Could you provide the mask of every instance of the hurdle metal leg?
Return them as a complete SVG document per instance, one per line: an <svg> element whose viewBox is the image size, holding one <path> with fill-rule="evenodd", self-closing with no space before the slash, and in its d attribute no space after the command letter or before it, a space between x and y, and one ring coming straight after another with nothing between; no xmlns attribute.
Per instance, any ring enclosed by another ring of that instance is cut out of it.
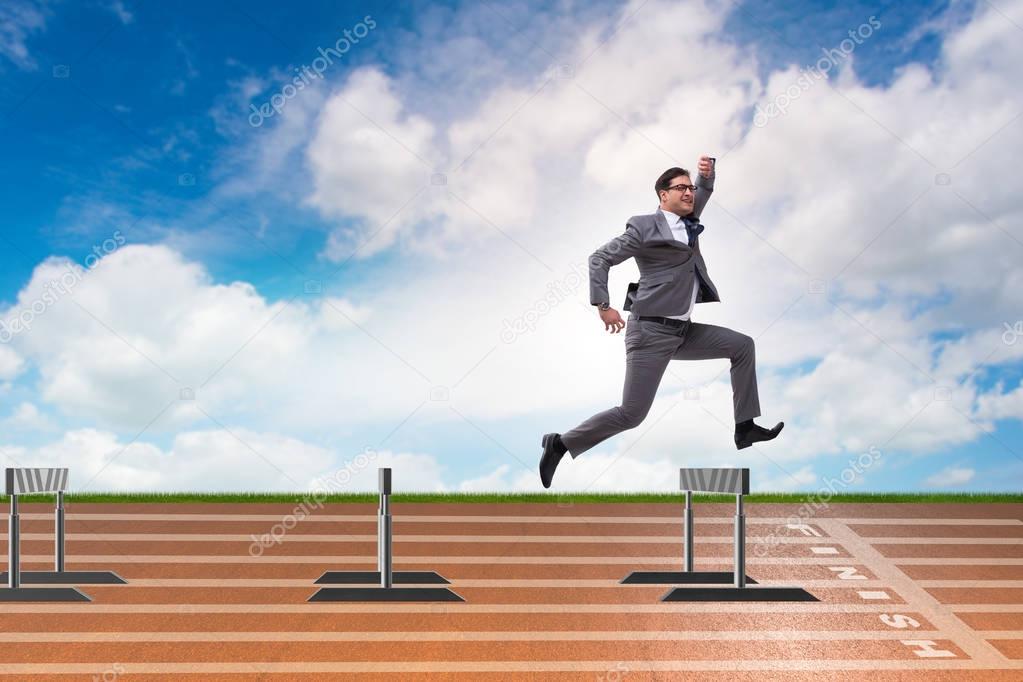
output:
<svg viewBox="0 0 1023 682"><path fill-rule="evenodd" d="M736 502L734 522L734 546L733 587L725 587L673 588L663 595L661 601L670 602L709 601L768 601L772 602L809 601L819 601L816 597L800 587L762 586L748 588L747 583L756 584L745 575L745 519L743 494L736 494Z"/></svg>
<svg viewBox="0 0 1023 682"><path fill-rule="evenodd" d="M75 588L38 588L22 587L22 577L26 578L25 582L29 582L30 572L23 574L20 569L20 520L18 495L13 493L10 497L8 560L9 569L3 576L7 583L7 589L0 589L0 602L71 602L92 601L89 597Z"/></svg>
<svg viewBox="0 0 1023 682"><path fill-rule="evenodd" d="M389 494L381 494L378 515L378 570L380 574L380 588L390 588L394 585L392 572L393 566L392 527L392 518L390 512Z"/></svg>
<svg viewBox="0 0 1023 682"><path fill-rule="evenodd" d="M735 579L733 572L723 571L694 571L694 515L692 505L692 490L685 490L685 504L683 512L683 571L633 571L621 580L619 584L727 584ZM756 581L743 574L742 579L743 583L757 584Z"/></svg>
<svg viewBox="0 0 1023 682"><path fill-rule="evenodd" d="M56 494L55 525L55 572L63 572L65 569L65 520L64 493L59 490Z"/></svg>
<svg viewBox="0 0 1023 682"><path fill-rule="evenodd" d="M9 533L9 566L8 587L12 589L20 588L20 521L18 501L18 495L11 495L10 500Z"/></svg>
<svg viewBox="0 0 1023 682"><path fill-rule="evenodd" d="M448 588L432 587L395 587L394 584L446 585L451 583L437 573L429 571L393 571L393 528L390 508L391 468L380 468L378 474L379 478L380 500L378 508L377 543L377 571L326 571L314 584L347 584L370 585L376 583L380 587L324 587L313 594L308 601L374 601L407 602L438 601L461 602L465 600Z"/></svg>
<svg viewBox="0 0 1023 682"><path fill-rule="evenodd" d="M65 522L66 512L64 502L64 493L60 490L56 495L55 518L55 548L54 571L20 571L20 582L24 584L63 584L67 585L88 584L127 584L125 580L115 573L110 571L65 571L66 554L65 549ZM5 574L0 574L0 581L4 580ZM12 510L14 502L16 496L12 496ZM9 565L14 566L13 562Z"/></svg>
<svg viewBox="0 0 1023 682"><path fill-rule="evenodd" d="M734 588L744 588L746 585L745 566L745 516L743 506L743 496L739 493L736 497L736 510L734 524Z"/></svg>
<svg viewBox="0 0 1023 682"><path fill-rule="evenodd" d="M692 491L687 490L685 493L685 500L683 530L684 541L683 545L684 561L683 571L690 573L694 572L693 537L694 530L693 526Z"/></svg>

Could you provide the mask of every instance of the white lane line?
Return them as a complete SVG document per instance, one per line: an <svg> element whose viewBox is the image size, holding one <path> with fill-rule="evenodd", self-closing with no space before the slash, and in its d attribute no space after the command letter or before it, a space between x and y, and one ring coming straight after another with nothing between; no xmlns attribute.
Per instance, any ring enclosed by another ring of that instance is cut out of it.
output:
<svg viewBox="0 0 1023 682"><path fill-rule="evenodd" d="M659 544L680 542L682 536L620 536L592 535L586 536L536 535L437 535L393 534L393 542L470 543L489 543L526 542L550 544L606 543L611 542L631 544ZM260 540L263 534L143 533L66 533L67 541L105 541L128 542L152 541L163 542L243 542L252 543ZM310 542L339 544L355 542L376 542L377 534L313 534L283 533L273 537L284 543L295 542ZM797 536L776 537L778 544L799 544L820 543L820 538ZM21 541L42 540L53 542L53 533L21 533ZM700 543L733 543L734 537L728 536L700 536ZM950 539L943 544L1009 544L991 540L987 542L979 542L973 539ZM747 542L756 543L759 537L767 538L772 536L747 536ZM0 541L6 542L7 533L0 533ZM942 543L941 539L934 539L931 543Z"/></svg>
<svg viewBox="0 0 1023 682"><path fill-rule="evenodd" d="M298 632L267 631L261 632L208 631L202 632L0 632L0 642L18 643L29 642L211 642L227 641L248 642L329 642L490 641L494 642L562 640L569 641L793 641L857 641L900 640L906 636L906 632L877 630L849 631L799 631L795 630L765 631L752 630L726 631L560 631L547 630L522 632L518 631L389 631L363 632L312 631ZM914 633L942 639L938 631L914 631Z"/></svg>
<svg viewBox="0 0 1023 682"><path fill-rule="evenodd" d="M920 658L932 659L935 658L957 658L957 654L947 649L940 649L938 643L933 640L927 640L915 639L913 640L901 640L901 643L911 648L911 651Z"/></svg>
<svg viewBox="0 0 1023 682"><path fill-rule="evenodd" d="M266 555L255 557L247 555L192 555L75 555L68 559L68 565L100 563L105 564L215 564L302 564L360 566L377 563L376 555L298 555L276 556ZM395 566L418 564L445 564L502 565L509 564L532 565L617 565L630 566L644 564L671 566L681 568L681 556L623 556L612 557L590 556L583 557L561 556L448 556L437 555L406 556L395 559ZM828 565L834 563L835 558L801 557L748 557L746 565ZM732 554L730 550L718 557L710 556L696 557L695 565L732 568ZM29 563L53 564L53 555L22 555L23 568ZM973 560L980 564L987 564L987 560ZM0 568L7 565L0 559Z"/></svg>
<svg viewBox="0 0 1023 682"><path fill-rule="evenodd" d="M545 516L439 515L409 514L399 512L400 505L394 504L395 522L448 523L482 522L487 523L559 523L658 524L679 525L681 518L681 510L677 516ZM125 514L67 512L67 520L121 521L126 522L149 521L263 521L275 523L294 511L292 506L284 506L279 514L246 514L242 513L206 514L131 513ZM835 520L852 525L1010 525L1014 526L1023 525L1023 520L1016 518L967 519L951 518L947 519L929 517L925 518L840 518ZM376 522L376 514L356 515L324 514L312 509L302 522ZM701 516L698 512L694 520L695 526L731 524L732 516ZM747 524L773 524L786 525L792 522L792 517L760 517L747 515ZM53 513L21 513L22 520L53 520Z"/></svg>
<svg viewBox="0 0 1023 682"><path fill-rule="evenodd" d="M839 549L834 547L826 546L814 546L810 548L813 553L817 555L836 555L839 553Z"/></svg>
<svg viewBox="0 0 1023 682"><path fill-rule="evenodd" d="M122 574L130 582L117 587L185 587L194 588L227 587L247 588L294 587L311 587L316 576L305 578L267 578L255 577L233 578L133 578L128 574ZM631 589L635 586L621 585L619 577L605 578L495 578L491 579L475 578L449 578L452 585L482 588L549 588L554 587L575 588L616 588ZM989 589L1023 588L1023 581L1003 580L917 580L917 584L924 588ZM833 578L803 579L798 580L800 586L810 588L827 588L852 589L848 579L837 576ZM856 580L855 587L888 587L888 582L859 575ZM794 580L790 578L759 579L758 585L790 585ZM879 594L866 590L859 592L862 599L880 599L889 597L866 596ZM828 567L836 571L842 567Z"/></svg>
<svg viewBox="0 0 1023 682"><path fill-rule="evenodd" d="M890 600L891 596L887 592L882 590L883 591L858 591L857 593L860 598L866 600Z"/></svg>
<svg viewBox="0 0 1023 682"><path fill-rule="evenodd" d="M977 558L967 557L951 559L947 558L916 557L901 558L893 559L894 563L901 565L936 565L947 566L951 565L974 566L1003 566L1007 565L1012 566L1023 566L1023 558L997 558L993 557L989 558Z"/></svg>
<svg viewBox="0 0 1023 682"><path fill-rule="evenodd" d="M1023 521L1019 518L999 518L975 519L937 518L930 517L926 518L837 518L833 520L849 525L955 525L972 526L997 525L1016 526L1023 525Z"/></svg>
<svg viewBox="0 0 1023 682"><path fill-rule="evenodd" d="M833 537L837 538L858 561L866 565L873 575L889 584L907 603L906 608L919 612L935 627L948 636L960 648L981 667L1003 663L1008 659L992 645L977 635L975 631L957 618L949 607L942 604L919 584L898 569L896 562L887 558L875 548L873 539L869 540L861 537L842 523L825 519L816 519L818 523ZM947 561L947 565L955 565L955 559Z"/></svg>
<svg viewBox="0 0 1023 682"><path fill-rule="evenodd" d="M802 660L636 661L494 661L382 662L313 662L277 663L257 662L205 663L121 663L123 674L246 674L349 673L449 673L460 672L479 673L540 672L556 674L563 671L606 673L617 665L628 671L648 672L749 671L834 671L857 670L861 671L968 670L980 668L976 662L960 660L895 660L891 659L857 660L812 659ZM21 675L60 674L94 674L110 666L104 663L65 663L4 664L4 673ZM983 669L1023 670L1023 661L1005 661L983 665Z"/></svg>
<svg viewBox="0 0 1023 682"><path fill-rule="evenodd" d="M98 613L106 614L193 613L245 614L254 613L451 613L556 613L563 614L614 613L658 614L667 613L782 613L786 614L851 613L890 613L894 605L886 603L858 603L768 604L762 603L734 604L730 603L712 604L601 605L597 604L522 605L496 605L462 604L447 606L441 603L428 606L397 604L381 606L370 606L355 604L204 604L99 604L95 603L56 605L43 603L33 604L0 604L0 615L7 613L65 614ZM954 613L1000 613L1023 614L1023 605L979 604L954 605ZM903 612L915 612L911 604L895 605Z"/></svg>
<svg viewBox="0 0 1023 682"><path fill-rule="evenodd" d="M623 542L638 544L662 544L668 542L678 542L682 539L673 536L577 535L394 535L395 542L523 543L527 542L565 544ZM67 541L139 542L254 542L260 539L259 535L186 533L69 533L64 536ZM863 538L877 545L1019 545L1023 540L1018 538ZM275 536L280 542L323 542L327 543L376 542L376 535L316 534L289 533ZM768 542L772 544L795 545L820 544L821 538L797 536L746 536L747 543ZM53 540L53 533L23 533L20 540ZM700 543L731 543L732 536L700 537ZM0 533L0 541L7 542L7 533Z"/></svg>
<svg viewBox="0 0 1023 682"><path fill-rule="evenodd" d="M753 613L815 614L824 613L889 613L894 606L890 603L795 603L703 603L603 604L579 603L551 605L547 604L474 604L470 603L421 605L417 604L346 604L342 603L264 604L152 604L136 603L128 604L76 603L62 604L0 604L0 613L58 613L62 614L85 613L139 614L160 613L238 613L242 614L261 613L277 614L286 613L374 613L379 614L402 613L482 613L489 614L548 613L565 614L626 613L630 614ZM1021 607L1008 608L1000 605L966 605L956 611L1017 612ZM902 605L904 611L912 611L909 605ZM316 590L311 587L310 594Z"/></svg>
<svg viewBox="0 0 1023 682"><path fill-rule="evenodd" d="M68 567L87 564L305 564L353 566L376 565L376 555L300 555L251 557L246 555L76 555L68 559ZM395 560L395 566L419 564L474 565L503 565L507 564L530 565L621 565L628 566L644 564L681 567L681 559L673 556L606 557L482 556L452 556L431 555L427 556L405 556ZM1023 559L1003 558L959 558L953 559L913 558L897 558L892 561L898 565L949 565L952 560L956 566L1023 566ZM746 557L746 565L833 565L836 559L832 557ZM717 557L696 557L695 565L731 569L731 553ZM33 563L52 565L53 555L21 555L24 570L40 570L26 566ZM0 560L0 570L6 570L6 560Z"/></svg>
<svg viewBox="0 0 1023 682"><path fill-rule="evenodd" d="M138 588L147 587L212 588L216 587L231 588L318 588L313 578L127 578L128 584L115 586L119 590L134 587ZM506 579L462 579L448 577L452 587L487 588L595 588L616 588L624 590L636 589L635 585L622 585L619 578L605 579ZM801 587L818 588L851 589L847 581L832 579L811 579L798 581ZM758 584L766 586L775 585L784 586L792 584L793 579L758 580ZM877 580L858 582L856 586L885 587L887 583ZM663 585L664 590L668 589L671 585Z"/></svg>
<svg viewBox="0 0 1023 682"><path fill-rule="evenodd" d="M837 574L837 578L841 580L845 580L868 581L867 576L860 574L856 566L828 566L827 568Z"/></svg>
<svg viewBox="0 0 1023 682"><path fill-rule="evenodd" d="M927 588L987 588L1018 589L1023 588L1023 580L981 580L965 579L963 580L951 579L936 580L917 580L916 583L922 587Z"/></svg>

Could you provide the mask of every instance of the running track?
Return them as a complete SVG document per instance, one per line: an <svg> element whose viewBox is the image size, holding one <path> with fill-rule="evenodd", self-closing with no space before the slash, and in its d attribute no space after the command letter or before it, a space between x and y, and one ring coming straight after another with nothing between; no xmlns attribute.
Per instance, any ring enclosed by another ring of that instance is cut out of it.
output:
<svg viewBox="0 0 1023 682"><path fill-rule="evenodd" d="M0 680L316 680L320 679L599 680L1023 680L1023 505L833 504L795 525L798 505L747 504L747 573L761 584L801 585L822 600L818 603L661 603L666 587L618 584L631 570L677 570L680 566L680 508L662 504L394 504L395 570L436 570L467 603L443 604L307 604L322 571L375 569L376 505L329 505L312 511L266 547L252 544L295 510L292 504L76 504L68 507L68 570L114 570L130 582L125 586L80 585L92 604L0 604ZM698 504L696 508L696 570L731 570L732 505ZM47 504L22 506L22 570L49 570L52 562L52 510Z"/></svg>

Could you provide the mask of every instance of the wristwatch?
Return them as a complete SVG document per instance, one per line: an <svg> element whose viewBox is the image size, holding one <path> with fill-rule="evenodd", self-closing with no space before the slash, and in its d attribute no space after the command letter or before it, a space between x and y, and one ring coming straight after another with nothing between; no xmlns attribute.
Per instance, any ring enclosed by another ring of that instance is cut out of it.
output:
<svg viewBox="0 0 1023 682"><path fill-rule="evenodd" d="M604 311L608 310L610 306L609 302L603 302L597 304L598 308L602 311Z"/></svg>

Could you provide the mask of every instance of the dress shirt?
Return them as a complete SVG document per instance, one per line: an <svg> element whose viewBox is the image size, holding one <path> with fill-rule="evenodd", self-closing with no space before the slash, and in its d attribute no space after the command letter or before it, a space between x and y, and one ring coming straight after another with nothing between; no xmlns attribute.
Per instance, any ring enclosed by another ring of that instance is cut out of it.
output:
<svg viewBox="0 0 1023 682"><path fill-rule="evenodd" d="M688 235L683 218L675 213L659 208L664 216L675 239L683 243L688 244ZM694 307L699 287L699 280L694 276L695 281L691 300L687 312L681 315L675 315L663 316L675 319L685 320L690 318Z"/></svg>

